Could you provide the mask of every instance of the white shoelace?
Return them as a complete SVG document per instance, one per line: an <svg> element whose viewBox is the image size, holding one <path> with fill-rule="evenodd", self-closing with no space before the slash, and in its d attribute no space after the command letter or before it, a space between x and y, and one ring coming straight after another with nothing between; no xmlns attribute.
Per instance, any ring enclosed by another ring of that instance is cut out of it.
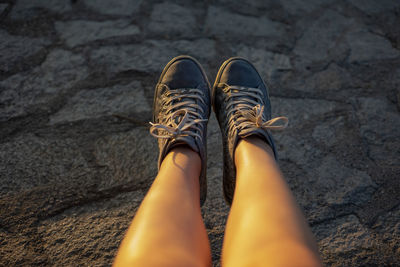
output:
<svg viewBox="0 0 400 267"><path fill-rule="evenodd" d="M264 111L264 106L258 103L263 103L262 97L259 93L260 90L256 88L237 86L229 86L225 84L224 90L232 100L227 106L228 111L227 113L229 129L228 132L233 134L233 128L236 128L239 132L245 129L252 128L261 128L265 130L282 130L286 128L288 124L288 118L283 116L274 118L270 120L266 121L263 111ZM278 121L283 121L283 125L275 125Z"/></svg>
<svg viewBox="0 0 400 267"><path fill-rule="evenodd" d="M205 103L202 97L203 93L201 90L194 88L186 88L184 89L190 91L182 95L181 89L177 90L170 89L161 104L168 107L165 112L166 116L158 123L149 122L151 125L150 130L150 134L155 137L164 139L173 138L180 136L191 136L202 139L203 128L196 125L208 120L206 119L197 119L201 117L199 113L203 113L205 112L201 105L197 104L195 100L200 100L205 106ZM176 103L172 102L176 100L180 100ZM171 101L173 105L170 105Z"/></svg>

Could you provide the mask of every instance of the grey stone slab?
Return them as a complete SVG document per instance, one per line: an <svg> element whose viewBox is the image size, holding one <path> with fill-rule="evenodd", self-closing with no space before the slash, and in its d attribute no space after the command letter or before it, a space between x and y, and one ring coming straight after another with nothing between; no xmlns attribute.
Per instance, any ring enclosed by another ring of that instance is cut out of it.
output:
<svg viewBox="0 0 400 267"><path fill-rule="evenodd" d="M125 133L121 133L109 136L96 140L95 145L94 154L98 165L105 166L110 170L110 175L107 180L99 181L99 189L111 187L109 186L121 185L129 183L139 184L145 182L152 181L157 173L157 165L158 149L157 140L149 134L148 128L135 128L130 131Z"/></svg>
<svg viewBox="0 0 400 267"><path fill-rule="evenodd" d="M142 44L127 45L121 46L105 46L92 51L91 56L91 60L97 65L101 66L111 72L117 72L129 70L135 70L149 72L161 71L167 62L174 57L183 54L189 54L201 60L211 60L216 56L215 42L208 39L199 39L192 41L183 40L175 41L166 41L154 40L146 41Z"/></svg>
<svg viewBox="0 0 400 267"><path fill-rule="evenodd" d="M302 177L300 182L296 182L301 190L307 190L298 193L304 205L314 209L319 207L312 207L309 198L329 206L347 204L351 203L358 204L368 201L376 186L373 182L371 178L366 172L344 166L331 155L327 157L325 152L319 146L315 139L323 144L329 146L337 143L339 138L336 134L337 128L344 127L343 117L338 116L335 120L320 124L326 114L330 114L343 109L342 105L331 101L303 99L289 99L273 97L271 98L273 117L280 116L287 116L289 119L289 126L284 132L274 134L278 147L278 155L281 160L292 162L302 169L306 172L306 177ZM305 131L314 124L315 126L310 139L307 132L303 135L297 134L302 127Z"/></svg>
<svg viewBox="0 0 400 267"><path fill-rule="evenodd" d="M2 52L0 55L0 71L7 72L12 71L20 66L30 62L25 62L32 56L33 56L50 44L49 40L45 38L32 38L21 36L17 36L8 34L5 30L0 30L0 49Z"/></svg>
<svg viewBox="0 0 400 267"><path fill-rule="evenodd" d="M366 172L346 167L339 163L335 157L331 156L327 156L320 161L320 166L313 170L308 170L308 182L313 188L316 195L323 195L325 202L329 205L354 204L358 205L367 202L375 191L376 185L371 178Z"/></svg>
<svg viewBox="0 0 400 267"><path fill-rule="evenodd" d="M106 0L84 0L84 4L90 8L91 9L99 13L107 15L111 15L128 16L138 12L141 4L144 1L140 0L133 0L135 1L129 0L110 1Z"/></svg>
<svg viewBox="0 0 400 267"><path fill-rule="evenodd" d="M349 2L364 12L369 15L372 15L386 11L394 11L395 9L400 7L400 3L399 1L391 0L383 0L379 1L369 0L350 0Z"/></svg>
<svg viewBox="0 0 400 267"><path fill-rule="evenodd" d="M280 116L286 116L289 120L289 124L285 131L276 133L273 134L278 146L278 155L280 159L293 162L301 167L306 167L315 158L323 153L317 147L315 143L308 140L304 137L291 134L292 131L300 128L304 125L308 125L313 122L316 118L320 117L327 113L331 112L337 108L336 103L330 101L303 99L295 99L275 97L271 97L272 113L272 118Z"/></svg>
<svg viewBox="0 0 400 267"><path fill-rule="evenodd" d="M114 198L103 200L69 209L57 216L43 220L39 225L37 230L41 237L41 243L37 244L48 257L51 257L52 261L64 266L86 265L89 261L91 266L99 266L112 265L118 248L131 221L144 195L142 191L135 191L121 194Z"/></svg>
<svg viewBox="0 0 400 267"><path fill-rule="evenodd" d="M92 51L90 55L91 61L100 66L108 71L115 72L130 70L135 70L152 72L159 70L162 66L168 62L169 58L173 57L175 53L173 48L162 46L156 43L149 43L142 45L138 44L119 46L104 46Z"/></svg>
<svg viewBox="0 0 400 267"><path fill-rule="evenodd" d="M397 107L399 111L400 109L400 86L399 89L397 91Z"/></svg>
<svg viewBox="0 0 400 267"><path fill-rule="evenodd" d="M369 230L360 223L356 216L352 215L349 215L324 224L317 225L312 229L317 239L320 251L323 257L324 264L334 265L343 264L347 265L361 258L366 250L372 250L374 243L373 237Z"/></svg>
<svg viewBox="0 0 400 267"><path fill-rule="evenodd" d="M290 60L290 59L287 55L276 53L271 52L264 49L255 48L243 45L238 46L233 48L233 54L248 59L257 69L261 76L267 80L269 80L274 73L281 71L287 70L291 70L292 66Z"/></svg>
<svg viewBox="0 0 400 267"><path fill-rule="evenodd" d="M240 14L252 15L256 16L261 14L262 15L266 15L264 14L271 15L279 15L282 10L276 1L272 0L255 0L241 1L223 0L214 1L221 6L229 10L234 11Z"/></svg>
<svg viewBox="0 0 400 267"><path fill-rule="evenodd" d="M182 6L171 3L166 2L155 5L151 13L150 22L148 26L149 31L153 33L163 35L163 36L168 35L174 36L178 35L183 36L194 36L197 29L197 25L196 18L191 10Z"/></svg>
<svg viewBox="0 0 400 267"><path fill-rule="evenodd" d="M297 134L295 135L288 132L277 136L278 152L279 159L282 161L283 171L287 173L286 177L300 205L305 209L312 220L320 221L332 217L332 210L344 205L360 205L368 202L371 198L377 187L368 173L363 170L353 168L350 163L347 167L340 157L328 153L306 135Z"/></svg>
<svg viewBox="0 0 400 267"><path fill-rule="evenodd" d="M15 193L41 186L52 184L66 184L90 171L87 162L82 156L80 148L72 139L68 138L59 139L57 138L52 139L39 137L31 134L22 135L10 141L0 145L0 160L2 163L0 167L0 178L1 182L0 191L0 195Z"/></svg>
<svg viewBox="0 0 400 267"><path fill-rule="evenodd" d="M108 88L102 88L87 90L82 90L72 97L62 109L50 117L50 124L53 124L61 122L68 122L86 119L96 118L104 116L110 116L114 114L125 114L151 112L151 109L144 95L140 82L133 82L127 85L118 85Z"/></svg>
<svg viewBox="0 0 400 267"><path fill-rule="evenodd" d="M19 73L8 78L0 82L0 88L2 88L0 93L1 111L0 120L2 121L13 117L25 115L30 113L33 106L46 103L55 97L63 90L71 87L77 82L87 77L88 71L85 60L81 55L72 53L64 50L57 49L50 52L42 65L28 72Z"/></svg>
<svg viewBox="0 0 400 267"><path fill-rule="evenodd" d="M372 158L378 161L383 162L386 164L398 165L398 159L400 155L400 146L398 143L400 136L400 115L396 107L385 98L362 97L354 99L354 101L356 108L356 112L360 125L360 134L368 144L370 150L368 155Z"/></svg>
<svg viewBox="0 0 400 267"><path fill-rule="evenodd" d="M334 110L338 107L336 102L324 100L304 99L298 99L275 97L271 97L272 113L273 117L280 116L287 116L289 119L289 123L288 130L295 128L301 127L303 125L313 121L317 118L322 116L326 113L332 112Z"/></svg>
<svg viewBox="0 0 400 267"><path fill-rule="evenodd" d="M44 74L43 76L37 77L40 81L42 86L40 88L44 90L47 93L56 93L61 89L70 87L76 82L83 79L87 76L88 72L86 65L86 60L82 55L73 53L65 50L59 49L55 49L50 52L38 70L41 73L38 75ZM35 76L37 75L35 72Z"/></svg>
<svg viewBox="0 0 400 267"><path fill-rule="evenodd" d="M79 45L84 44L91 41L99 40L108 38L129 35L135 35L140 33L140 29L135 25L130 24L129 20L123 20L103 21L101 22L97 21L77 20L72 21L58 21L54 24L57 32L61 38L69 47L73 47Z"/></svg>
<svg viewBox="0 0 400 267"><path fill-rule="evenodd" d="M301 168L307 169L315 166L315 160L323 156L324 152L313 142L309 140L304 136L302 136L291 134L288 129L286 132L273 134L276 144L278 148L278 157L280 160L292 162Z"/></svg>
<svg viewBox="0 0 400 267"><path fill-rule="evenodd" d="M335 57L345 56L345 53L348 49L346 45L342 42L340 40L345 32L349 30L355 23L354 19L345 17L331 10L326 10L321 16L316 19L313 23L306 28L303 34L297 42L293 52L298 56L297 63L301 68L312 64L328 61L331 58L338 59Z"/></svg>
<svg viewBox="0 0 400 267"><path fill-rule="evenodd" d="M45 262L45 255L40 255L39 253L35 253L33 247L28 244L32 244L32 238L29 236L30 232L26 233L19 233L17 234L13 233L9 233L5 231L0 231L0 240L2 247L2 251L1 255L2 259L2 264L8 266L16 266L21 265L22 262L25 265L43 265L43 262Z"/></svg>
<svg viewBox="0 0 400 267"><path fill-rule="evenodd" d="M249 16L245 16L230 12L224 9L213 6L209 6L207 14L205 28L206 32L212 35L219 36L227 36L231 37L247 35L248 36L277 37L285 35L285 25L281 23L272 21L265 17L258 18Z"/></svg>
<svg viewBox="0 0 400 267"><path fill-rule="evenodd" d="M331 63L328 68L322 71L316 73L310 77L306 79L304 83L300 86L296 86L296 89L309 92L326 92L335 91L339 90L343 88L347 85L351 83L351 77L349 73L344 69L340 67L334 63ZM298 78L301 79L301 77Z"/></svg>
<svg viewBox="0 0 400 267"><path fill-rule="evenodd" d="M205 39L197 39L192 41L184 40L172 41L169 45L177 50L179 53L191 55L200 60L202 64L206 65L205 63L214 61L217 55L216 44L214 40L209 39ZM162 45L168 46L168 42L163 43L159 44Z"/></svg>
<svg viewBox="0 0 400 267"><path fill-rule="evenodd" d="M258 9L262 9L270 7L274 4L274 1L268 0L250 0L245 2L247 3L241 2L237 2L229 0L216 0L218 1L214 1L220 5L220 6L229 7L228 9L232 10L232 9L237 12L240 11L244 11L242 12L247 14L248 10L242 10L246 7L252 9L250 8Z"/></svg>
<svg viewBox="0 0 400 267"><path fill-rule="evenodd" d="M360 97L354 99L357 106L357 115L361 126L360 130L362 134L366 134L367 130L375 133L378 135L375 137L379 137L383 140L399 137L400 133L397 129L400 129L400 115L395 106L391 103L384 97ZM378 145L380 140L375 140L372 136L368 137L366 136L367 140L372 142L376 141Z"/></svg>
<svg viewBox="0 0 400 267"><path fill-rule="evenodd" d="M328 5L334 1L332 0L280 0L279 2L283 7L286 11L292 15L297 15L299 16L307 14L312 12L318 8L322 7L320 6Z"/></svg>
<svg viewBox="0 0 400 267"><path fill-rule="evenodd" d="M8 4L6 3L0 3L0 14L3 13L8 6Z"/></svg>
<svg viewBox="0 0 400 267"><path fill-rule="evenodd" d="M400 51L392 47L391 43L383 37L369 32L366 26L361 24L353 18L345 17L332 10L328 10L323 13L316 21L309 26L296 44L294 52L298 57L297 64L302 67L338 59L345 59L348 52L350 53L348 59L350 63L382 59L390 59L399 57Z"/></svg>
<svg viewBox="0 0 400 267"><path fill-rule="evenodd" d="M364 29L360 29L355 31L352 31L346 34L346 40L350 47L351 51L349 59L350 63L358 62L362 62L372 60L392 59L400 57L400 51L392 46L389 40L381 36L371 33Z"/></svg>
<svg viewBox="0 0 400 267"><path fill-rule="evenodd" d="M339 142L338 133L342 132L346 128L344 116L339 116L339 115L332 121L325 121L317 124L314 128L312 134L313 139L320 143L325 145L329 147L331 147L338 144Z"/></svg>
<svg viewBox="0 0 400 267"><path fill-rule="evenodd" d="M37 0L33 1L27 0L18 0L12 9L10 15L12 19L26 19L36 15L39 8L40 9L45 9L55 13L63 13L68 12L72 10L71 1L47 0Z"/></svg>
<svg viewBox="0 0 400 267"><path fill-rule="evenodd" d="M390 247L395 253L400 251L400 205L394 209L378 217L375 224L373 225L372 229L380 234L382 241Z"/></svg>

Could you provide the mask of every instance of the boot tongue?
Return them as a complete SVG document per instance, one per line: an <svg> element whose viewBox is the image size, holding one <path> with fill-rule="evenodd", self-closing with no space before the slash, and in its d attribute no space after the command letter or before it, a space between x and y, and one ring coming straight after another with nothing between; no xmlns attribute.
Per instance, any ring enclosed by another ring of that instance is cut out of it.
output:
<svg viewBox="0 0 400 267"><path fill-rule="evenodd" d="M162 161L171 149L172 149L178 146L184 145L188 146L194 151L200 154L200 150L196 141L195 137L189 135L185 136L178 135L177 137L173 138L166 139L165 143L162 148L159 159L158 166L160 168ZM184 119L183 115L179 115L174 118L173 117L174 123L179 126L181 122L182 124L183 117Z"/></svg>
<svg viewBox="0 0 400 267"><path fill-rule="evenodd" d="M165 147L166 147L166 153L167 153L173 148L182 145L187 145L193 150L196 152L199 152L199 150L195 141L195 138L191 136L178 136L178 137L168 140L168 141ZM181 122L183 118L183 116L177 116L175 119L175 123L179 125Z"/></svg>

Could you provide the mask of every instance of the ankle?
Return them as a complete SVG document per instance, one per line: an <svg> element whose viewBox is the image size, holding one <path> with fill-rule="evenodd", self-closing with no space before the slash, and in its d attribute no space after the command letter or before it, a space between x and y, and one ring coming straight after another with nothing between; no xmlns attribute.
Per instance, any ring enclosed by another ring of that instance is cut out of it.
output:
<svg viewBox="0 0 400 267"><path fill-rule="evenodd" d="M175 146L168 151L167 155L171 153L176 154L182 154L190 158L191 159L196 160L196 159L201 163L200 157L199 153L195 151L188 145L184 144L180 144L180 145Z"/></svg>
<svg viewBox="0 0 400 267"><path fill-rule="evenodd" d="M275 161L274 155L273 151L271 147L265 140L258 136L255 135L245 138L239 140L234 153L235 159L235 164L237 167L244 163L247 164L256 161L268 159L272 159Z"/></svg>
<svg viewBox="0 0 400 267"><path fill-rule="evenodd" d="M195 171L200 173L201 167L201 159L199 153L194 151L188 146L183 144L178 146L174 147L168 152L163 161L161 165L161 168L168 166L171 164L178 167L184 171Z"/></svg>

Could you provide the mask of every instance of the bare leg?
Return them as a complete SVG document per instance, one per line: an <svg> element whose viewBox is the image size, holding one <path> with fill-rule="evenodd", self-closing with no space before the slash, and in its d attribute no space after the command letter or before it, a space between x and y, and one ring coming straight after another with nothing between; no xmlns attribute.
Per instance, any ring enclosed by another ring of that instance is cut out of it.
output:
<svg viewBox="0 0 400 267"><path fill-rule="evenodd" d="M137 212L119 250L113 266L211 266L210 248L208 238L201 215L199 196L199 178L201 167L201 161L198 154L186 147L176 147L165 158L155 180Z"/></svg>
<svg viewBox="0 0 400 267"><path fill-rule="evenodd" d="M223 248L222 263L226 266L321 266L316 245L312 234L285 181L274 158L271 148L262 140L256 137L251 137L240 141L235 151L235 162L237 173L235 194L226 228Z"/></svg>

